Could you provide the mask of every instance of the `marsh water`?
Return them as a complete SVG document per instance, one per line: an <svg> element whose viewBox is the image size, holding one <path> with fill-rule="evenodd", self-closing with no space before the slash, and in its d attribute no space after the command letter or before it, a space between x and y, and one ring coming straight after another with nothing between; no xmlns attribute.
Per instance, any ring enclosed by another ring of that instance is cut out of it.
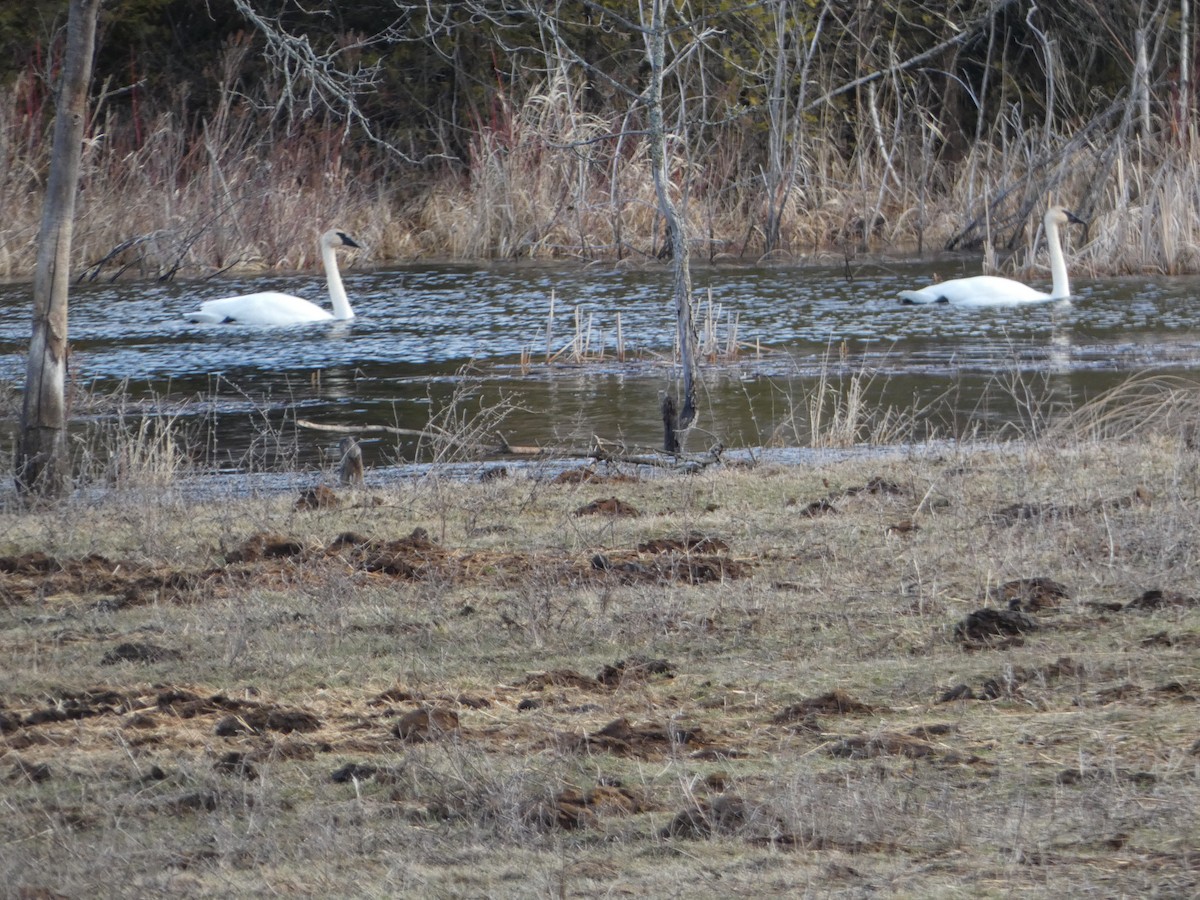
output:
<svg viewBox="0 0 1200 900"><path fill-rule="evenodd" d="M71 377L75 398L108 394L122 385L142 403L120 412L76 399L76 416L149 416L169 422L206 466L242 471L269 467L282 460L318 466L339 434L295 427L297 420L358 429L371 425L419 431L454 398L459 423L482 423L481 409L508 410L498 428L512 444L586 447L595 437L637 448L661 444L660 392L671 389L674 327L666 269L574 264L416 265L366 271L351 264L342 269L357 317L350 322L274 329L187 323L185 313L203 299L278 289L327 303L321 274L169 283L126 282L74 286L70 311ZM738 356L703 366L698 429L688 449L809 445L816 396L823 396L825 424L855 386L875 412L860 432L902 441L997 433L1065 413L1139 371L1186 374L1200 366L1200 280L1193 278L1073 279L1074 301L1025 308L969 310L901 305L895 293L905 287L979 271L977 259L803 267L698 266L693 273L702 329L708 321L722 355L736 342ZM0 284L0 380L21 384L30 329L30 286ZM427 453L412 435L362 431L369 463L403 462ZM580 362L570 347L578 335L589 358ZM626 359L617 360L617 316Z"/></svg>

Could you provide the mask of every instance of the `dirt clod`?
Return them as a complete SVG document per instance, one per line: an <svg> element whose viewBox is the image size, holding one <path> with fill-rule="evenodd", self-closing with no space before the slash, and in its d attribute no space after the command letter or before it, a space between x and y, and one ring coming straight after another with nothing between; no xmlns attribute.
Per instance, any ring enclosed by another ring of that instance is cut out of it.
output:
<svg viewBox="0 0 1200 900"><path fill-rule="evenodd" d="M149 663L180 658L180 654L176 651L153 644L136 642L126 642L105 653L101 660L101 665L112 665L122 662L128 662Z"/></svg>
<svg viewBox="0 0 1200 900"><path fill-rule="evenodd" d="M336 783L346 783L354 781L364 781L376 775L377 768L371 765L356 763L348 763L331 773L330 780Z"/></svg>
<svg viewBox="0 0 1200 900"><path fill-rule="evenodd" d="M442 707L414 709L400 718L393 730L395 735L402 740L416 742L429 741L459 733L460 729L459 717L455 711Z"/></svg>
<svg viewBox="0 0 1200 900"><path fill-rule="evenodd" d="M984 608L971 613L954 627L954 638L971 649L988 648L999 648L1016 645L1021 635L1038 630L1038 624L1026 614L1020 610Z"/></svg>
<svg viewBox="0 0 1200 900"><path fill-rule="evenodd" d="M1195 606L1199 602L1196 598L1187 596L1177 591L1166 591L1159 589L1149 589L1124 606L1124 610L1133 610L1150 611L1168 607L1178 607Z"/></svg>
<svg viewBox="0 0 1200 900"><path fill-rule="evenodd" d="M775 715L771 720L776 724L784 724L807 719L819 713L838 715L854 713L867 713L877 711L877 707L862 702L840 689L835 689L824 694L790 705Z"/></svg>
<svg viewBox="0 0 1200 900"><path fill-rule="evenodd" d="M1029 612L1038 612L1058 608L1064 600L1070 599L1071 595L1069 589L1061 583L1047 577L1032 577L1009 581L990 591L989 595L993 601L1006 604L1010 610Z"/></svg>
<svg viewBox="0 0 1200 900"><path fill-rule="evenodd" d="M703 839L716 835L733 835L749 831L765 832L765 836L782 833L782 820L769 806L754 804L735 794L724 794L713 798L701 800L679 812L661 832L661 836L678 838Z"/></svg>
<svg viewBox="0 0 1200 900"><path fill-rule="evenodd" d="M597 682L608 687L617 687L627 682L642 682L654 675L662 675L668 678L674 677L675 666L665 659L654 659L638 656L618 661L614 664L604 666L596 676Z"/></svg>
<svg viewBox="0 0 1200 900"><path fill-rule="evenodd" d="M296 509L302 511L308 511L320 509L331 509L337 507L340 501L336 493L326 485L318 485L302 491L295 504Z"/></svg>
<svg viewBox="0 0 1200 900"><path fill-rule="evenodd" d="M574 516L597 515L604 515L612 517L639 517L641 512L631 505L615 497L603 499L598 499L578 508L574 512Z"/></svg>

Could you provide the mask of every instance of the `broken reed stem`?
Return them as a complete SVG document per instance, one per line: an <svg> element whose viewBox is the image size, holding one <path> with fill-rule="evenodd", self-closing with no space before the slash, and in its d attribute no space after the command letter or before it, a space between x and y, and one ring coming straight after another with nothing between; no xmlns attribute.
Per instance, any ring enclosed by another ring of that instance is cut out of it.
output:
<svg viewBox="0 0 1200 900"><path fill-rule="evenodd" d="M553 326L555 311L555 303L556 295L554 289L552 289L550 298L549 313L546 326L546 359L547 363L551 362L553 338Z"/></svg>

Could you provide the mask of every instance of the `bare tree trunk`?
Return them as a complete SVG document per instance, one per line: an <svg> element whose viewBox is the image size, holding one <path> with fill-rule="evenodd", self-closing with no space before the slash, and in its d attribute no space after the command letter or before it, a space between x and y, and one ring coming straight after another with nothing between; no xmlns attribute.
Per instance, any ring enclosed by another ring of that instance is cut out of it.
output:
<svg viewBox="0 0 1200 900"><path fill-rule="evenodd" d="M62 77L59 89L50 171L40 232L33 291L33 321L15 476L20 493L53 496L62 495L67 484L65 385L66 373L69 270L76 195L85 121L87 93L91 73L97 17L101 0L71 0Z"/></svg>
<svg viewBox="0 0 1200 900"><path fill-rule="evenodd" d="M1178 112L1180 129L1185 141L1190 140L1191 116L1191 21L1190 0L1180 0L1180 21L1179 106Z"/></svg>
<svg viewBox="0 0 1200 900"><path fill-rule="evenodd" d="M664 0L652 0L652 19L647 41L650 69L650 82L647 92L650 149L654 183L659 209L665 221L672 263L674 300L683 383L683 404L676 423L677 431L688 429L696 415L695 392L695 336L688 245L685 222L672 198L662 99L665 64L665 43Z"/></svg>
<svg viewBox="0 0 1200 900"><path fill-rule="evenodd" d="M1135 64L1133 82L1133 100L1137 103L1141 133L1147 141L1151 134L1150 71L1147 52L1147 29L1140 26L1135 33Z"/></svg>

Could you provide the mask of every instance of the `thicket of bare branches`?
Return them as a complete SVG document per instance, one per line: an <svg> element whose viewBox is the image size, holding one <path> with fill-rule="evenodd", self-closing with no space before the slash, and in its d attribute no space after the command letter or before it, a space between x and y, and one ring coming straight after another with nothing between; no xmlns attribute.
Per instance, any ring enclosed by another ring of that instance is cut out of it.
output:
<svg viewBox="0 0 1200 900"><path fill-rule="evenodd" d="M144 3L131 0L106 10L86 163L79 261L101 278L127 267L149 275L202 274L233 265L301 266L290 225L300 216L338 221L366 235L381 258L551 256L654 258L670 239L655 191L644 23L633 2L330 3L313 12L291 0L212 0L206 17L169 3L175 36L154 46L180 56L172 65L133 67L113 46L130 35L135 11L153 35ZM744 5L698 2L673 6L663 41L662 129L671 188L689 228L689 249L703 258L857 252L861 247L969 249L1004 255L1033 248L1030 223L1051 192L1095 223L1085 261L1108 270L1184 271L1196 267L1195 240L1200 194L1194 145L1190 6L1187 2L968 0L945 4L830 0L804 5L770 0ZM62 50L53 40L9 80L0 111L0 200L17 215L1 226L0 271L13 275L31 269L29 215L44 180L48 85ZM108 211L120 195L120 222Z"/></svg>

